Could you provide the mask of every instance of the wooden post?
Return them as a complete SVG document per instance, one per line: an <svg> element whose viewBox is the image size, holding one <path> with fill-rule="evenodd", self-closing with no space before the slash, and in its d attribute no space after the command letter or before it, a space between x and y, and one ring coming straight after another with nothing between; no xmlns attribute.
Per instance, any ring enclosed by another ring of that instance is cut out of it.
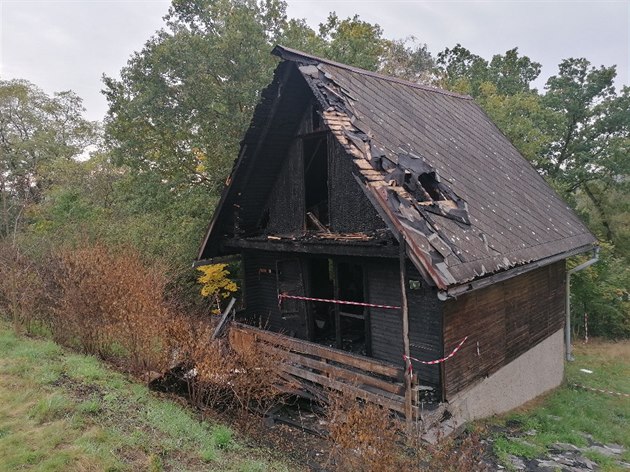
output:
<svg viewBox="0 0 630 472"><path fill-rule="evenodd" d="M402 325L403 348L404 356L410 357L409 332L409 322L407 296L406 253L406 243L404 238L401 234L400 243L400 273L401 295ZM405 415L407 428L408 432L411 432L413 421L412 396L412 379L406 367L405 362L405 372L404 376L405 386Z"/></svg>
<svg viewBox="0 0 630 472"><path fill-rule="evenodd" d="M343 349L343 342L341 328L341 320L340 309L339 304L335 303L334 305L335 331L336 345L337 349ZM333 287L334 299L339 299L339 281L338 262L335 260L333 260Z"/></svg>

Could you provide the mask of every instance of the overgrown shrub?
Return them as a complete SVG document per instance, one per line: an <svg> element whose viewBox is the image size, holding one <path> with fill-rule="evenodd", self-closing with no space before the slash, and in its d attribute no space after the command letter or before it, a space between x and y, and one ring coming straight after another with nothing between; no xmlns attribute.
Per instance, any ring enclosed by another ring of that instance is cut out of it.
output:
<svg viewBox="0 0 630 472"><path fill-rule="evenodd" d="M403 420L386 409L375 404L359 402L350 394L328 393L329 401L326 411L326 418L331 446L329 464L334 470L367 472L391 470L400 472L425 471L455 472L468 471L488 471L490 467L483 461L485 452L478 433L467 433L458 438L444 438L435 445L424 442L415 426L408 432Z"/></svg>
<svg viewBox="0 0 630 472"><path fill-rule="evenodd" d="M274 404L283 401L284 395L277 387L281 381L279 365L281 361L271 353L261 352L255 343L243 343L236 346L232 345L230 336L212 340L214 325L206 319L181 317L171 323L170 335L177 348L177 363L187 367L186 377L190 398L197 404L211 407L264 410Z"/></svg>
<svg viewBox="0 0 630 472"><path fill-rule="evenodd" d="M16 331L25 330L30 333L37 316L48 310L50 298L46 285L46 281L41 268L30 258L21 251L19 247L6 240L0 240L0 311L4 312L11 320Z"/></svg>
<svg viewBox="0 0 630 472"><path fill-rule="evenodd" d="M171 341L166 334L166 329L174 315L172 308L164 302L164 290L168 281L164 267L145 264L137 251L130 248L113 249L101 244L96 244L74 249L61 251L58 256L59 270L56 277L60 290L60 296L54 310L53 327L54 337L63 343L77 346L89 353L104 356L110 356L117 352L128 361L131 369L138 372L152 370L163 371L169 363Z"/></svg>
<svg viewBox="0 0 630 472"><path fill-rule="evenodd" d="M401 425L399 421L391 416L391 412L375 404L358 402L352 395L343 395L330 392L326 416L331 444L330 461L334 466L334 470L345 471L360 471L364 472L394 470L401 470L409 460L404 455L404 450L399 443L401 436Z"/></svg>

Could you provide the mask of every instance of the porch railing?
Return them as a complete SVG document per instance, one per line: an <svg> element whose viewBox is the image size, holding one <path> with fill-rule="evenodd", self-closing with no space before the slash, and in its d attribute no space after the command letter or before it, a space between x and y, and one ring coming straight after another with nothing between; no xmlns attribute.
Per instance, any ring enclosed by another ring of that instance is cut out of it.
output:
<svg viewBox="0 0 630 472"><path fill-rule="evenodd" d="M303 340L237 323L232 323L229 340L236 349L250 343L257 343L258 347L282 360L279 364L282 377L287 380L287 385L298 385L299 389L293 392L309 397L325 398L326 388L345 393L382 406L401 414L405 414L405 402L404 367L365 357ZM419 417L417 405L413 404L414 416Z"/></svg>

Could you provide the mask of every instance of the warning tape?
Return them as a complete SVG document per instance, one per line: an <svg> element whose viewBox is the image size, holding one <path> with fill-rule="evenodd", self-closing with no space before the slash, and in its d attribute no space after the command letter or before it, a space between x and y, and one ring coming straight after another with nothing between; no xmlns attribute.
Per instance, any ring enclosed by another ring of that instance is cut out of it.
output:
<svg viewBox="0 0 630 472"><path fill-rule="evenodd" d="M577 384L572 384L573 387L582 389L595 392L608 394L616 396L625 397L630 397L630 394L611 391L589 387L583 385Z"/></svg>
<svg viewBox="0 0 630 472"><path fill-rule="evenodd" d="M413 370L411 360L422 364L429 365L433 365L437 364L442 363L453 357L460 349L468 338L466 335L459 344L455 347L451 353L444 357L440 359L429 361L425 361L409 356L403 355L403 358L406 362L408 366L408 371L410 376L413 375Z"/></svg>
<svg viewBox="0 0 630 472"><path fill-rule="evenodd" d="M283 299L293 299L306 301L310 301L339 304L359 306L376 308L389 309L400 309L400 306L396 306L373 304L361 302L342 300L329 299L290 295L284 293L278 294L278 303L281 304Z"/></svg>

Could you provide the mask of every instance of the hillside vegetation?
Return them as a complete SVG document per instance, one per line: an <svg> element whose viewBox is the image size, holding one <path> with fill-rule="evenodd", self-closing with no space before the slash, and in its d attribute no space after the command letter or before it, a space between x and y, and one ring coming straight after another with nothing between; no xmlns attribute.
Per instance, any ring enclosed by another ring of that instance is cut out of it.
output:
<svg viewBox="0 0 630 472"><path fill-rule="evenodd" d="M0 459L0 471L30 470L43 471L115 471L206 470L244 472L297 470L295 465L289 466L268 451L245 445L228 427L207 421L200 421L191 410L169 399L162 399L146 387L111 369L95 358L70 352L50 341L19 337L0 320Z"/></svg>

